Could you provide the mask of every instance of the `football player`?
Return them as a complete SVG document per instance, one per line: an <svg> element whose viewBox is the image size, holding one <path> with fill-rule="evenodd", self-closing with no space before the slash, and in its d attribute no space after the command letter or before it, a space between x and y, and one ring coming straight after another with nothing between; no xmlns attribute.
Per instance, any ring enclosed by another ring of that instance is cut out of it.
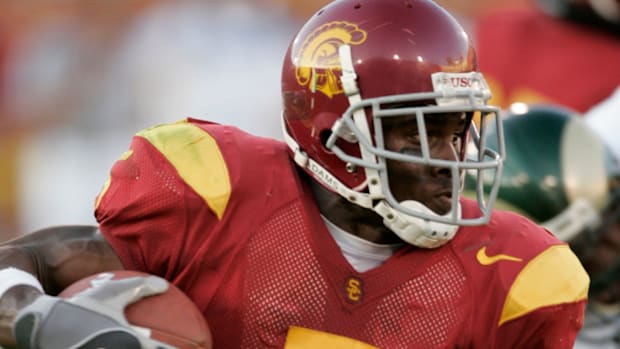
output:
<svg viewBox="0 0 620 349"><path fill-rule="evenodd" d="M492 150L485 146L488 119L500 126L496 108L486 104L491 95L483 77L477 70L476 55L469 37L450 14L430 0L337 0L321 9L298 31L285 55L282 70L282 124L285 142L252 136L236 128L191 118L137 132L127 152L112 166L110 176L96 200L97 227L56 227L5 243L0 252L0 306L4 344L17 340L19 346L47 348L62 322L51 319L72 319L84 324L99 316L95 307L51 306L71 302L53 296L76 279L98 272L121 268L143 271L163 277L185 291L201 309L210 326L215 348L570 348L581 325L590 280L569 246L541 227L514 213L492 211L502 169L504 149ZM461 197L463 173L468 169L491 174L494 184L474 201ZM110 327L74 326L75 345L101 331L113 339L119 324ZM466 157L466 144L471 140L480 149L475 157ZM472 125L474 115L481 121L480 135Z"/></svg>
<svg viewBox="0 0 620 349"><path fill-rule="evenodd" d="M592 280L584 327L578 336L575 348L620 348L620 169L615 156L603 139L574 111L558 105L533 105L511 110L503 120L503 130L507 157L496 206L518 212L547 228L559 238L569 243L585 267ZM496 130L490 130L488 146L496 150L498 146L493 135ZM474 177L467 177L467 188L473 188Z"/></svg>

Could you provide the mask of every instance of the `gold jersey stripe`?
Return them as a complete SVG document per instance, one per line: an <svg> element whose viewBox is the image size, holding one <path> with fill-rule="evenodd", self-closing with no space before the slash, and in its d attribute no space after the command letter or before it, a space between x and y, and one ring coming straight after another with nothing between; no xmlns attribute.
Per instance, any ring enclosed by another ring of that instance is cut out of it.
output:
<svg viewBox="0 0 620 349"><path fill-rule="evenodd" d="M109 175L108 177L96 199L95 206L96 210L99 206L103 197L108 190L110 186L111 182L111 178ZM133 150L128 150L123 153L119 159L119 161L128 159L133 153Z"/></svg>
<svg viewBox="0 0 620 349"><path fill-rule="evenodd" d="M357 349L379 349L379 348L371 345L351 338L315 330L295 326L291 326L288 331L285 344L284 349Z"/></svg>
<svg viewBox="0 0 620 349"><path fill-rule="evenodd" d="M200 128L183 120L176 123L157 126L142 131L137 134L149 141L153 146L159 150L174 167L181 178L197 193L201 196L212 211L221 219L227 206L231 191L230 178L226 164L215 140Z"/></svg>
<svg viewBox="0 0 620 349"><path fill-rule="evenodd" d="M549 248L528 263L518 276L512 286L506 299L500 320L499 325L539 308L563 303L574 302L586 299L589 285L589 278L578 259L567 245L556 245Z"/></svg>

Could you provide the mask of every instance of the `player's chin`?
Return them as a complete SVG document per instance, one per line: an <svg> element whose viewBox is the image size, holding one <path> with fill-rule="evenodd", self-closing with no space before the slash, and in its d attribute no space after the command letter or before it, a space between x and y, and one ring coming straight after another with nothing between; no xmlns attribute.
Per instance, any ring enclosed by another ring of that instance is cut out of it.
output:
<svg viewBox="0 0 620 349"><path fill-rule="evenodd" d="M425 203L426 206L434 212L439 215L444 215L450 212L452 204L451 196L447 195L439 195L432 198Z"/></svg>

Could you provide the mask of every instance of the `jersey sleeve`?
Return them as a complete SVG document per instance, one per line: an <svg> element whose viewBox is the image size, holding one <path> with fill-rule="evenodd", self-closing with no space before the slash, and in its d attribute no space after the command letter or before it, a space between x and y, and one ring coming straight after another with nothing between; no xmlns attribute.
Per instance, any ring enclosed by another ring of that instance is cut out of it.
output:
<svg viewBox="0 0 620 349"><path fill-rule="evenodd" d="M112 167L110 176L96 200L95 215L103 234L113 247L126 268L141 270L169 277L177 273L200 246L200 241L205 241L213 227L222 216L230 195L230 182L226 165L215 140L204 129L185 121L158 126L142 131L135 135L129 149Z"/></svg>
<svg viewBox="0 0 620 349"><path fill-rule="evenodd" d="M500 343L511 343L511 348L544 348L549 349L572 348L577 334L582 327L589 282L589 278L579 261L566 244L551 246L533 259L522 270L514 281L507 295L501 314L498 331L499 347L503 347Z"/></svg>
<svg viewBox="0 0 620 349"><path fill-rule="evenodd" d="M583 318L585 309L586 299L579 301L540 308L524 317L521 317L503 325L499 332L497 349L506 347L504 343L511 343L510 348L517 348L564 349L572 349L577 335L583 324Z"/></svg>

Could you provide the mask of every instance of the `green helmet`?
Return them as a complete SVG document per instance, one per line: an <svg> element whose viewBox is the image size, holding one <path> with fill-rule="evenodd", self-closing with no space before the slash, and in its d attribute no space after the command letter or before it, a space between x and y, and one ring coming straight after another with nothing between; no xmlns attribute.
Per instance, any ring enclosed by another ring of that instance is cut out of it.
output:
<svg viewBox="0 0 620 349"><path fill-rule="evenodd" d="M495 207L516 211L544 226L548 226L552 232L565 241L569 241L582 230L600 224L599 214L609 203L614 193L620 176L620 172L615 158L599 136L585 124L581 117L570 110L551 105L533 105L521 114L513 112L503 115L502 122L506 155L500 187ZM496 131L490 128L486 146L496 150L495 137L490 136ZM466 195L474 188L472 176L468 174L466 181ZM580 216L572 215L575 204L579 206ZM483 181L486 188L486 180L483 176ZM562 219L565 214L571 216Z"/></svg>
<svg viewBox="0 0 620 349"><path fill-rule="evenodd" d="M569 243L582 262L592 258L592 248L600 239L602 228L610 218L616 223L617 191L620 173L615 157L599 135L590 128L576 112L554 105L531 105L521 113L512 110L503 115L502 123L506 156L498 195L494 207L517 212L545 227L560 239ZM475 188L474 178L469 172L466 176L464 195L468 196ZM496 150L492 134L496 131L490 128L487 146ZM480 185L485 188L489 187L483 176ZM614 213L606 213L613 209ZM593 277L593 287L596 281Z"/></svg>

